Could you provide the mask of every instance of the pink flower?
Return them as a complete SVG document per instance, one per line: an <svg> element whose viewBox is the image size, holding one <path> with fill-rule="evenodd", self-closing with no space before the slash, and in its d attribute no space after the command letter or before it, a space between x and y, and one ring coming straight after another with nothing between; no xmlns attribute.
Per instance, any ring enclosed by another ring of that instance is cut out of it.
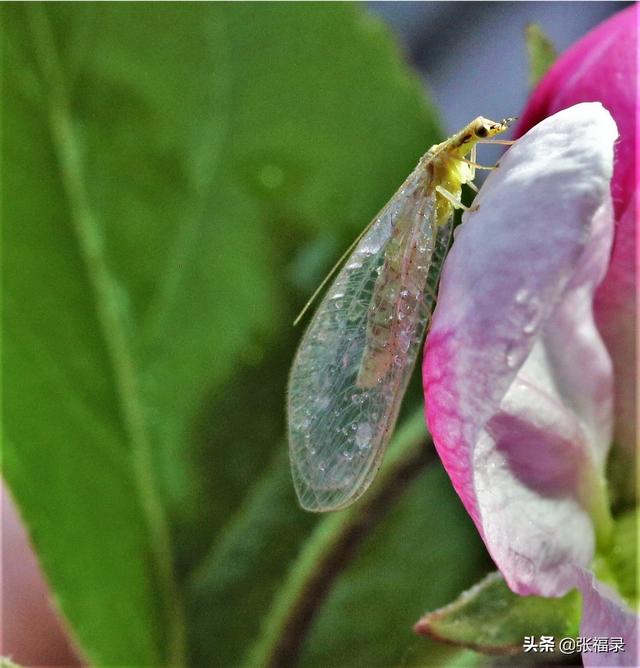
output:
<svg viewBox="0 0 640 668"><path fill-rule="evenodd" d="M465 214L444 268L437 307L426 344L423 371L427 419L436 447L457 491L509 586L517 593L558 596L577 586L584 594L583 631L601 625L600 635L621 635L620 619L625 633L634 628L635 618L614 593L592 579L590 570L597 547L607 543L611 526L604 469L612 437L613 376L611 361L593 319L593 297L607 270L614 227L610 188L616 127L609 113L598 103L576 105L544 120L522 137L501 159L499 168L490 175L476 200L477 211ZM628 634L626 660L635 662L634 633Z"/></svg>
<svg viewBox="0 0 640 668"><path fill-rule="evenodd" d="M616 144L612 194L617 225L611 261L606 277L596 294L595 316L600 331L613 361L615 374L615 442L633 456L637 447L636 408L636 267L635 247L637 219L636 196L640 171L635 170L638 39L639 5L634 4L602 24L578 42L562 56L543 79L532 96L523 115L519 130L525 131L547 116L579 102L600 101L612 115L618 126L620 141ZM629 470L636 468L630 463Z"/></svg>
<svg viewBox="0 0 640 668"><path fill-rule="evenodd" d="M596 579L590 569L597 549L606 545L611 530L604 465L612 442L633 477L636 448L636 270L635 259L637 173L634 164L637 85L637 35L638 9L636 4L600 26L563 55L536 89L520 123L521 131L536 126L506 154L479 194L479 212L466 216L443 272L439 302L425 350L424 375L427 419L446 469L495 561L511 588L517 593L557 596L576 586L583 594L582 636L624 636L627 645L625 654L584 653L584 665L638 665L638 619L614 591ZM602 106L580 102L601 102L615 119L619 132L609 201L613 125ZM612 203L616 224L611 220Z"/></svg>

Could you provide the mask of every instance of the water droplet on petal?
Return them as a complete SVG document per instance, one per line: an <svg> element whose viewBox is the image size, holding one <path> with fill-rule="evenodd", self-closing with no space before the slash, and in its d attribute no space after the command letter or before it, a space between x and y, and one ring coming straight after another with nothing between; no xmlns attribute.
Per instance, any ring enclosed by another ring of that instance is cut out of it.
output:
<svg viewBox="0 0 640 668"><path fill-rule="evenodd" d="M526 289L522 288L516 292L515 299L516 303L522 303L526 301L529 296L529 291Z"/></svg>

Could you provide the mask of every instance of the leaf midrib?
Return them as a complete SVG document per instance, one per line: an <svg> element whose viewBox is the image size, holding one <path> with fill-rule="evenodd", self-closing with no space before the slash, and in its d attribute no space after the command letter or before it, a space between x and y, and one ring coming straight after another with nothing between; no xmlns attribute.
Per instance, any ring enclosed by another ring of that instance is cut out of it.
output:
<svg viewBox="0 0 640 668"><path fill-rule="evenodd" d="M62 186L69 205L70 219L94 297L97 318L112 370L120 412L131 447L133 476L149 534L149 538L157 570L169 632L167 658L170 665L181 666L185 664L185 636L183 610L179 589L175 578L169 529L155 480L150 440L140 398L135 365L124 324L119 312L117 292L104 255L100 238L98 221L92 209L84 182L80 157L73 129L62 68L54 42L51 28L42 6L31 4L27 9L33 41L47 99L51 137L59 167Z"/></svg>

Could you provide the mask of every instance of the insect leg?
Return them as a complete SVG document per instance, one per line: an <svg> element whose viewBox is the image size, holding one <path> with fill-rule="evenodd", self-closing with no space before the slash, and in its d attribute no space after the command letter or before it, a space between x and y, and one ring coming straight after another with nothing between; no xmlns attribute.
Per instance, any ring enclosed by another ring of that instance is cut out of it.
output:
<svg viewBox="0 0 640 668"><path fill-rule="evenodd" d="M508 146L512 145L517 142L514 140L492 139L487 139L489 140L477 140L478 145L479 144L493 144L508 145Z"/></svg>
<svg viewBox="0 0 640 668"><path fill-rule="evenodd" d="M477 148L476 144L474 144L471 150L470 157L470 161L474 163L476 163L477 159ZM471 166L470 171L469 180L472 181L475 177L475 167Z"/></svg>
<svg viewBox="0 0 640 668"><path fill-rule="evenodd" d="M466 182L467 187L468 186L476 193L480 192L478 188L473 181L470 181Z"/></svg>
<svg viewBox="0 0 640 668"><path fill-rule="evenodd" d="M473 162L464 158L458 158L458 159L476 169L489 170L493 170L497 167L495 166L489 166L481 165L475 162Z"/></svg>
<svg viewBox="0 0 640 668"><path fill-rule="evenodd" d="M437 192L451 203L454 207L459 209L468 210L468 207L457 197L438 184L435 188L436 192Z"/></svg>

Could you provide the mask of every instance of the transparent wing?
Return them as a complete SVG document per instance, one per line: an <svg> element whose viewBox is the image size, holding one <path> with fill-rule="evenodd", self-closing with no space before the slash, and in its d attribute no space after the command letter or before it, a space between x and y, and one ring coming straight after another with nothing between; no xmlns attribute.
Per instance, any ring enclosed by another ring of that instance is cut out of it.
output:
<svg viewBox="0 0 640 668"><path fill-rule="evenodd" d="M402 397L414 366L423 333L433 306L433 291L450 236L450 223L436 230L434 208L435 198L424 196L424 179L414 173L375 220L339 273L317 310L301 342L290 373L288 404L289 447L294 483L301 505L308 510L321 511L338 509L353 502L367 489L377 470L394 426ZM383 339L376 342L375 326L376 308L388 321ZM366 357L375 375L361 371Z"/></svg>

